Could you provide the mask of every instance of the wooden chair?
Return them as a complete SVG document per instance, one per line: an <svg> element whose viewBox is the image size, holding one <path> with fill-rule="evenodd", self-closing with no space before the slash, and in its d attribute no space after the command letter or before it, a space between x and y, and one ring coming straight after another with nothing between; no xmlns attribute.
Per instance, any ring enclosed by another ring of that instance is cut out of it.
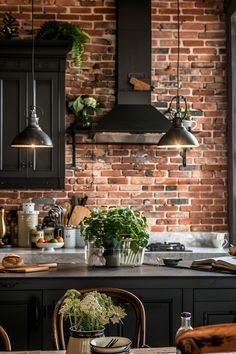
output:
<svg viewBox="0 0 236 354"><path fill-rule="evenodd" d="M0 326L0 333L1 341L3 344L3 346L4 350L9 351L11 351L11 345L10 340L7 333L6 332L2 326Z"/></svg>
<svg viewBox="0 0 236 354"><path fill-rule="evenodd" d="M97 291L103 293L105 293L110 296L115 300L116 299L118 305L120 305L124 307L129 306L131 308L133 313L134 311L136 323L134 324L135 328L135 333L134 338L130 338L132 341L132 346L138 348L145 346L146 332L146 319L145 310L143 305L141 301L137 296L130 292L126 290L117 288L89 288L85 289L78 289L82 294L93 291ZM64 320L63 316L59 313L62 306L67 295L64 295L57 303L54 309L53 318L53 334L55 346L57 350L65 350L66 348L64 328Z"/></svg>
<svg viewBox="0 0 236 354"><path fill-rule="evenodd" d="M176 338L176 346L181 352L181 354L198 354L211 353L228 352L232 352L236 351L236 323L228 323L224 324L210 325L200 327L196 327L192 330L183 333Z"/></svg>

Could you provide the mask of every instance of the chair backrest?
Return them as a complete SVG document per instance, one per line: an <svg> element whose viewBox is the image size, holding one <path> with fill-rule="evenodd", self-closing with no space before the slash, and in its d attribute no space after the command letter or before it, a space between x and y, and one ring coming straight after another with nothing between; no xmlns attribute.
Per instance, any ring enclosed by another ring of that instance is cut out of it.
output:
<svg viewBox="0 0 236 354"><path fill-rule="evenodd" d="M200 327L196 327L192 330L184 332L176 338L176 347L180 350L182 354L196 354L213 353L228 352L232 352L236 351L236 323L229 323L225 324L209 325Z"/></svg>
<svg viewBox="0 0 236 354"><path fill-rule="evenodd" d="M118 301L117 304L126 307L123 305L128 304L132 309L135 314L135 325L134 338L131 338L133 347L139 348L145 346L146 332L146 321L145 310L143 305L141 301L137 296L130 292L126 290L117 288L88 288L84 289L78 289L80 292L82 294L93 291L97 291L101 293L105 293ZM66 348L64 328L64 317L60 314L60 310L66 298L65 294L57 303L54 309L53 318L53 334L55 346L57 350L65 350Z"/></svg>
<svg viewBox="0 0 236 354"><path fill-rule="evenodd" d="M3 344L4 350L9 351L11 351L11 345L10 340L7 333L6 332L2 326L0 326L0 336L2 340Z"/></svg>

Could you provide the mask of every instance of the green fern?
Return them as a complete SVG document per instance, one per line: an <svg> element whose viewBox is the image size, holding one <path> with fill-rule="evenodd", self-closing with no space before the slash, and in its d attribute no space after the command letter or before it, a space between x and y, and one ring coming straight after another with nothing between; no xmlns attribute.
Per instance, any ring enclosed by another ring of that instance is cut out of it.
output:
<svg viewBox="0 0 236 354"><path fill-rule="evenodd" d="M42 25L38 31L37 36L36 34L36 39L52 40L67 40L71 41L72 49L72 58L75 64L80 68L82 67L83 59L83 55L86 41L90 38L89 34L83 30L71 23L66 22L54 21L45 21Z"/></svg>

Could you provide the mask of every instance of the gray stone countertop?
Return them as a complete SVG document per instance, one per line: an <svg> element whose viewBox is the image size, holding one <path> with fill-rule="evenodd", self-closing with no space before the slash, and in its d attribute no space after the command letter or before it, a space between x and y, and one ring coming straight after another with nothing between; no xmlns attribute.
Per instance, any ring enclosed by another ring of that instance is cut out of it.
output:
<svg viewBox="0 0 236 354"><path fill-rule="evenodd" d="M202 287L204 279L204 286L209 285L209 278L214 278L213 284L216 284L214 279L218 278L222 282L227 283L227 287L231 286L234 287L235 274L230 273L202 271L193 269L190 269L191 261L181 261L178 266L173 267L150 265L145 265L133 267L128 266L126 267L89 267L83 263L79 264L58 264L58 267L47 271L27 273L1 273L0 278L2 282L5 279L24 279L23 285L27 287L31 284L25 280L35 280L34 285L42 287L42 283L37 283L38 281L43 279L44 283L44 289L54 287L52 280L65 279L69 281L75 279L86 279L87 282L90 279L95 279L95 282L106 279L113 279L111 280L122 278L125 285L132 287L133 281L138 278L142 278L142 283L141 287L144 286L145 279L150 282L150 278L158 278L162 280L162 286L169 287L173 286L176 287L176 278L181 282L177 285L181 287L186 286L186 278L194 279L194 285L201 284ZM60 289L63 285L59 282ZM173 278L173 282L169 280ZM23 284L19 282L18 285Z"/></svg>
<svg viewBox="0 0 236 354"><path fill-rule="evenodd" d="M63 248L61 249L57 249L53 252L42 251L41 249L21 248L16 247L14 248L0 248L0 263L4 256L10 253L18 254L24 258L25 263L34 263L53 262L70 264L84 263L84 249L82 248L67 249ZM215 248L193 247L186 247L187 251L183 252L154 252L146 251L144 257L144 263L153 264L165 258L176 258L184 260L194 260L204 258L208 258L224 256L228 255L228 248L222 249Z"/></svg>

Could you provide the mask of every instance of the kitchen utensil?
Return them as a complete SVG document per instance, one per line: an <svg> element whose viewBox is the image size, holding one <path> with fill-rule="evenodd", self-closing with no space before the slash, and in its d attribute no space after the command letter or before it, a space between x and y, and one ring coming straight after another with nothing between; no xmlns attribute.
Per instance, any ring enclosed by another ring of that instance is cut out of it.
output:
<svg viewBox="0 0 236 354"><path fill-rule="evenodd" d="M106 345L105 347L108 348L112 347L118 342L118 338L112 338Z"/></svg>
<svg viewBox="0 0 236 354"><path fill-rule="evenodd" d="M82 206L85 206L87 202L88 198L88 196L84 196L86 197L82 198L81 203Z"/></svg>
<svg viewBox="0 0 236 354"><path fill-rule="evenodd" d="M71 215L72 209L72 205L70 201L65 201L67 202L63 202L65 203L63 204L66 209L66 212L64 216L64 225L67 225L70 217Z"/></svg>
<svg viewBox="0 0 236 354"><path fill-rule="evenodd" d="M77 205L76 205L73 210L68 224L71 225L78 225L85 217L89 216L91 212L90 211L89 209L83 206Z"/></svg>

